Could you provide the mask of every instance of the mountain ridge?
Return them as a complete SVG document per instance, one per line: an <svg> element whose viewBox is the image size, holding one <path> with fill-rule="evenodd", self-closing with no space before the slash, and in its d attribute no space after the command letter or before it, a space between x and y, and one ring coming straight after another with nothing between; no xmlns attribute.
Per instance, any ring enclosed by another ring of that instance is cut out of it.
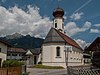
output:
<svg viewBox="0 0 100 75"><path fill-rule="evenodd" d="M12 38L13 35L8 35L10 36L12 37L10 38L9 39L7 34L7 36L3 37L0 37L0 38L4 40L10 44L14 47L17 47L25 49L29 49L40 48L44 40L45 39L39 38L37 38L33 36L28 35L24 36L20 34L20 36L15 37L16 35L13 37ZM19 34L18 33L18 35L19 35Z"/></svg>

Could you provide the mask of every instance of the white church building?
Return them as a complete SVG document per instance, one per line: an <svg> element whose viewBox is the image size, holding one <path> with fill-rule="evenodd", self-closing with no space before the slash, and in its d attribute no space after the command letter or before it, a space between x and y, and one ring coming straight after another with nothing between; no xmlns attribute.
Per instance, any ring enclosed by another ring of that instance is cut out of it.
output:
<svg viewBox="0 0 100 75"><path fill-rule="evenodd" d="M68 66L76 66L85 64L83 62L83 51L81 47L72 39L66 35L65 36L64 29L64 20L63 16L64 14L64 10L61 8L56 8L53 13L54 19L53 26L50 30L45 39L42 45L42 63L43 65L52 66L59 66L66 67L66 61L65 63L66 59L68 62ZM64 51L67 50L67 52Z"/></svg>

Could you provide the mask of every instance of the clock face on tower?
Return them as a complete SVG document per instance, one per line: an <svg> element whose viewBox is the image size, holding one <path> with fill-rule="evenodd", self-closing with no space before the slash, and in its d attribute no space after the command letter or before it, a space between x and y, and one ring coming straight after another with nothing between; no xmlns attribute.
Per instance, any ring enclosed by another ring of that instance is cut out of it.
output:
<svg viewBox="0 0 100 75"><path fill-rule="evenodd" d="M54 21L57 22L57 20Z"/></svg>

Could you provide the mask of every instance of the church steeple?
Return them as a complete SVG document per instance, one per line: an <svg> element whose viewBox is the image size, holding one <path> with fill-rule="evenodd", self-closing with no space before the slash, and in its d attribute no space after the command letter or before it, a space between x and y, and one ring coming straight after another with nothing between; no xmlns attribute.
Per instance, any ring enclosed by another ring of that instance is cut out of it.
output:
<svg viewBox="0 0 100 75"><path fill-rule="evenodd" d="M63 16L64 14L64 10L63 9L58 7L59 8L56 8L53 12L53 13L54 18L53 27L59 30L64 33L64 20Z"/></svg>

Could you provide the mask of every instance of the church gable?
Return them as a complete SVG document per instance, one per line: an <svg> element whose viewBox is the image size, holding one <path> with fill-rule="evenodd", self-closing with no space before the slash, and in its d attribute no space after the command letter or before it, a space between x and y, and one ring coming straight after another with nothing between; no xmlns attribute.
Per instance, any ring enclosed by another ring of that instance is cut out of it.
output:
<svg viewBox="0 0 100 75"><path fill-rule="evenodd" d="M57 30L58 34L64 39L66 43L77 48L82 50L82 48L72 39L66 35L62 33Z"/></svg>
<svg viewBox="0 0 100 75"><path fill-rule="evenodd" d="M58 30L54 28L51 28L51 29L46 37L44 41L44 43L65 43L75 47L82 50L82 48L72 39L63 33Z"/></svg>
<svg viewBox="0 0 100 75"><path fill-rule="evenodd" d="M44 41L44 43L64 43L65 41L64 40L57 32L54 28L51 28L49 32Z"/></svg>

